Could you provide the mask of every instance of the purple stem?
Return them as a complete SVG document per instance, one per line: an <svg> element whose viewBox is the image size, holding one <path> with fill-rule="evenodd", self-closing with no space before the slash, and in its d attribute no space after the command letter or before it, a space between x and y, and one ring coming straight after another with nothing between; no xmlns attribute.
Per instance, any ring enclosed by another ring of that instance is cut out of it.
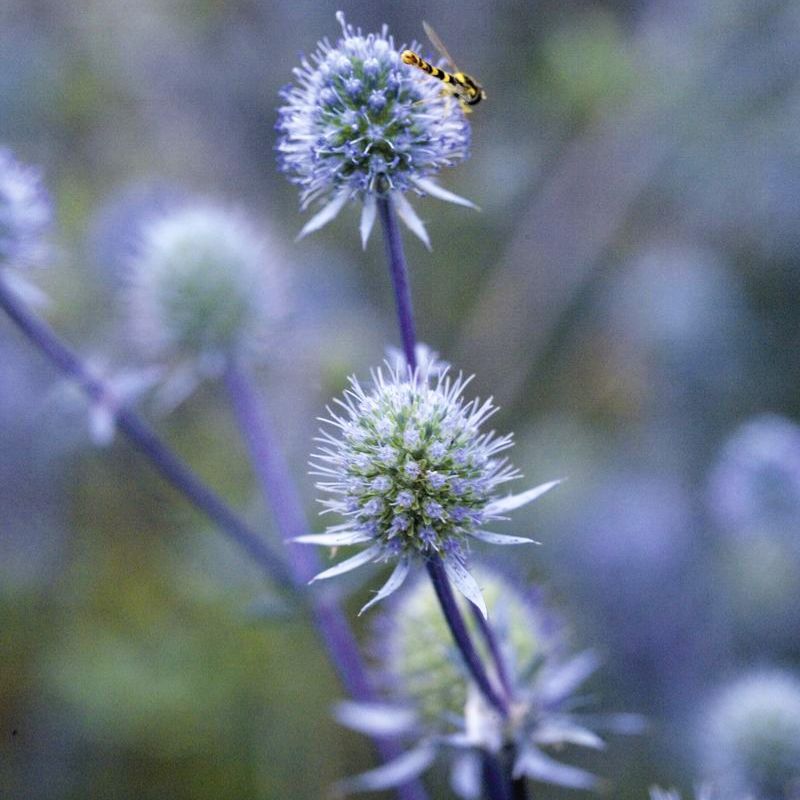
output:
<svg viewBox="0 0 800 800"><path fill-rule="evenodd" d="M487 800L511 800L508 789L509 785L500 762L499 758L486 751L481 752L482 768L482 781L486 794Z"/></svg>
<svg viewBox="0 0 800 800"><path fill-rule="evenodd" d="M415 349L416 343L416 336L413 309L409 283L407 266L396 214L390 196L378 198L377 203L384 234L385 249L394 291L397 312L406 360L413 371L417 366Z"/></svg>
<svg viewBox="0 0 800 800"><path fill-rule="evenodd" d="M142 453L146 456L166 480L215 523L223 532L249 555L271 579L284 588L293 588L294 581L282 559L253 531L244 524L235 512L165 445L152 429L130 408L119 406L115 415L117 429ZM93 375L72 349L63 342L51 328L31 313L9 288L0 275L0 306L29 340L52 364L77 383L92 402L117 404L118 400L106 384Z"/></svg>
<svg viewBox="0 0 800 800"><path fill-rule="evenodd" d="M474 647L462 615L458 607L442 562L438 556L430 556L425 563L449 628L464 660L465 664L480 690L495 709L504 717L508 716L509 710L507 700L498 694L491 683L479 656Z"/></svg>
<svg viewBox="0 0 800 800"><path fill-rule="evenodd" d="M252 381L242 366L231 362L226 372L225 379L233 409L266 503L272 513L281 536L287 541L310 530L301 499L275 434L275 427L271 420L262 397L257 397ZM333 600L314 593L305 593L313 621L345 688L355 700L372 703L378 699L359 653L357 642L340 606ZM306 582L321 570L316 553L309 548L289 543L290 564L299 589L304 589ZM383 760L388 762L400 755L401 751L395 740L375 737L375 744ZM406 800L425 800L426 794L420 782L416 780L398 788L398 796Z"/></svg>
<svg viewBox="0 0 800 800"><path fill-rule="evenodd" d="M512 693L512 688L504 658L493 630L479 610L474 604L470 604L472 613L478 627L488 647L507 700L510 700Z"/></svg>
<svg viewBox="0 0 800 800"><path fill-rule="evenodd" d="M408 272L396 215L390 197L379 197L377 203L384 234L385 248L394 290L398 317L406 359L411 369L416 369L416 338ZM476 683L489 702L504 716L508 715L507 701L497 693L491 683L481 660L473 644L461 613L455 600L440 558L436 556L428 559L426 565L449 628L466 664Z"/></svg>

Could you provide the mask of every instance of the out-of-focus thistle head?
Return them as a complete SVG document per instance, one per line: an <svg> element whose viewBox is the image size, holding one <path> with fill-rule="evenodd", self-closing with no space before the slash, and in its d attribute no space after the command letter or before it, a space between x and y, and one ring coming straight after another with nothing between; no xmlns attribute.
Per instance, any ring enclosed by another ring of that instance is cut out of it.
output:
<svg viewBox="0 0 800 800"><path fill-rule="evenodd" d="M26 281L16 270L42 265L50 253L46 235L52 220L52 206L38 169L21 163L7 149L0 147L0 269L9 268L14 271L5 270L4 278L23 300L38 303L44 300L41 292Z"/></svg>
<svg viewBox="0 0 800 800"><path fill-rule="evenodd" d="M264 335L279 306L280 279L265 240L240 213L207 204L177 208L149 221L142 230L139 245L131 264L130 310L134 329L142 348L150 357L174 367L180 364L180 372L197 376L217 374L230 358L252 356L264 343Z"/></svg>
<svg viewBox="0 0 800 800"><path fill-rule="evenodd" d="M349 389L324 421L334 430L321 432L319 449L312 457L313 474L323 478L316 486L331 497L322 500L325 510L344 517L346 521L329 527L326 533L297 537L298 542L328 546L367 545L362 551L317 575L315 580L337 576L370 562L397 562L390 579L362 611L392 593L403 583L414 561L441 557L447 574L456 587L486 615L486 608L478 585L466 569L469 541L473 539L500 545L530 543L531 539L489 532L485 526L510 511L532 501L557 484L557 480L516 495L496 497L499 487L520 475L501 454L513 444L511 435L497 436L492 432L481 433L480 426L497 410L491 401L465 401L462 394L469 380L451 376L430 359L413 371L403 364L372 372L372 388L366 389L353 377Z"/></svg>
<svg viewBox="0 0 800 800"><path fill-rule="evenodd" d="M725 445L720 458L711 475L709 492L711 511L720 527L733 533L752 534L778 534L787 538L800 533L800 426L786 418L775 414L762 414L748 421L735 432Z"/></svg>
<svg viewBox="0 0 800 800"><path fill-rule="evenodd" d="M743 676L726 686L710 704L701 725L700 757L710 777L720 787L737 796L751 796L757 800L786 800L800 795L800 680L794 674L779 670L761 670Z"/></svg>
<svg viewBox="0 0 800 800"><path fill-rule="evenodd" d="M738 795L722 794L714 787L704 783L695 790L695 800L751 800L753 799L745 795ZM667 790L653 786L649 792L650 800L682 800L681 795L677 790L673 789Z"/></svg>
<svg viewBox="0 0 800 800"><path fill-rule="evenodd" d="M578 690L596 668L596 657L587 652L568 658L567 637L561 619L546 607L538 591L526 587L482 566L475 570L491 615L493 633L504 669L501 677L473 615L464 615L496 686L507 685L511 699L509 716L505 719L485 702L473 683L457 649L453 645L431 583L421 579L391 603L377 620L375 650L385 701L379 704L342 703L336 713L341 723L366 734L406 737L411 749L394 762L343 782L344 791L377 790L395 786L426 770L439 756L449 760L453 790L464 799L480 797L482 754L515 753L514 775L569 787L592 788L599 782L592 774L554 759L551 752L570 745L601 749L603 742L592 728L599 724L631 727L639 722L624 715L604 719L582 712Z"/></svg>
<svg viewBox="0 0 800 800"><path fill-rule="evenodd" d="M467 158L471 129L457 100L443 93L440 82L401 62L400 53L404 48L396 48L386 26L378 33L364 34L346 23L341 11L336 14L342 29L342 38L333 46L324 38L313 55L294 70L296 81L281 92L286 104L279 110L277 147L281 169L301 188L302 209L321 201L323 207L301 230L301 237L329 223L350 199L362 199L361 238L365 245L376 217L376 197L391 197L398 213L411 230L429 245L425 228L403 194L409 190L468 206L474 204L438 186L432 178L442 169Z"/></svg>

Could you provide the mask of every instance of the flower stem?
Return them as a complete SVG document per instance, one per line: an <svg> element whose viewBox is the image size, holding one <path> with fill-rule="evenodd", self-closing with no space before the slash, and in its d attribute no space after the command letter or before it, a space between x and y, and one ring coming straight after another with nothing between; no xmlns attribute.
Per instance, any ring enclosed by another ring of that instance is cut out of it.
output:
<svg viewBox="0 0 800 800"><path fill-rule="evenodd" d="M478 627L488 647L507 700L510 700L512 693L512 688L504 658L493 630L479 610L474 604L470 604L471 611Z"/></svg>
<svg viewBox="0 0 800 800"><path fill-rule="evenodd" d="M379 197L377 203L384 235L385 249L394 290L398 318L406 360L412 370L416 368L416 337L412 302L406 262L396 214L390 197ZM463 618L454 597L442 563L438 555L427 559L426 565L449 628L470 672L487 701L506 717L508 713L508 703L496 691L490 681L483 664L473 644Z"/></svg>
<svg viewBox="0 0 800 800"><path fill-rule="evenodd" d="M499 758L487 751L482 751L482 781L486 794L487 800L515 800L509 796L509 786L502 769Z"/></svg>
<svg viewBox="0 0 800 800"><path fill-rule="evenodd" d="M394 291L396 306L405 355L408 363L412 370L417 367L415 350L416 336L413 308L408 277L408 271L396 214L390 196L377 198L378 210L384 234L385 249Z"/></svg>
<svg viewBox="0 0 800 800"><path fill-rule="evenodd" d="M465 662L465 664L480 690L492 706L504 717L508 716L509 710L507 700L498 694L490 681L483 664L473 644L444 569L444 565L438 556L430 556L425 563L449 628Z"/></svg>
<svg viewBox="0 0 800 800"><path fill-rule="evenodd" d="M257 395L253 382L243 366L231 360L225 374L225 381L239 429L245 443L265 501L272 513L281 536L286 540L308 532L309 527L300 497L279 444L263 398ZM315 593L304 593L313 621L344 687L353 698L362 702L375 702L377 697L358 649L358 644L340 606L334 600ZM306 584L320 569L315 551L289 543L290 565L299 589L304 589ZM402 752L394 740L376 736L375 745L385 763L399 756ZM427 796L420 782L416 779L396 789L401 800L424 800Z"/></svg>
<svg viewBox="0 0 800 800"><path fill-rule="evenodd" d="M284 562L258 535L242 522L236 513L187 466L174 453L134 411L119 405L115 415L117 429L142 453L146 456L163 477L209 518L259 565L269 578L285 589L293 588L293 580ZM63 342L51 328L31 313L0 277L0 306L28 339L52 364L77 383L92 402L118 404L109 386L95 376L71 348Z"/></svg>

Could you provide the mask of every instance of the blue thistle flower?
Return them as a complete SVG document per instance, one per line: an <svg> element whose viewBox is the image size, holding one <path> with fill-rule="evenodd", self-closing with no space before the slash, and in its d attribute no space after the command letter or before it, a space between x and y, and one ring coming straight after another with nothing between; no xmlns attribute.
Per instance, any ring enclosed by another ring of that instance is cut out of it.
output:
<svg viewBox="0 0 800 800"><path fill-rule="evenodd" d="M39 170L22 164L14 158L9 150L0 147L0 266L25 267L40 263L46 255L47 251L44 245L44 235L51 222L52 212L50 200L44 188Z"/></svg>
<svg viewBox="0 0 800 800"><path fill-rule="evenodd" d="M379 33L364 34L346 23L341 11L336 16L342 28L342 38L333 46L325 39L318 43L317 51L294 70L296 81L281 92L286 104L279 109L277 149L280 167L301 190L301 206L304 210L317 201L324 205L302 228L300 237L317 230L335 218L348 201L359 198L363 203L360 227L362 242L365 247L376 217L376 197L391 195L400 218L428 245L424 226L403 194L409 190L470 207L474 204L440 187L432 178L441 170L467 158L471 131L459 103L442 92L441 83L404 64L385 25Z"/></svg>
<svg viewBox="0 0 800 800"><path fill-rule="evenodd" d="M762 669L742 676L724 687L708 706L700 728L700 753L710 778L731 794L750 795L759 800L780 800L796 796L800 786L800 678L787 671Z"/></svg>
<svg viewBox="0 0 800 800"><path fill-rule="evenodd" d="M283 286L266 241L242 214L205 203L176 208L150 220L142 230L137 251L130 265L130 310L132 325L140 345L147 356L172 368L172 374L165 386L162 399L167 407L173 406L189 393L201 377L218 375L232 357L248 357L261 348L270 325L279 314Z"/></svg>
<svg viewBox="0 0 800 800"><path fill-rule="evenodd" d="M367 544L368 548L316 576L315 580L337 576L370 562L398 561L389 581L361 611L389 595L403 583L414 561L441 553L447 574L456 587L486 615L486 609L478 586L465 568L467 541L472 538L494 544L506 545L530 543L531 539L489 532L484 525L537 498L559 483L555 480L522 493L499 498L494 494L501 485L521 476L500 454L512 446L512 437L479 432L480 425L497 410L490 400L465 402L462 395L469 380L452 378L429 362L410 372L408 368L388 365L385 374L380 368L372 373L373 389L367 392L354 377L344 399L336 401L345 414L335 413L329 408L330 419L322 420L338 430L338 437L323 430L320 450L312 456L313 473L324 478L316 486L333 497L321 501L327 511L346 517L346 522L329 527L326 533L298 537L295 541L326 546ZM453 485L465 485L464 491L455 492Z"/></svg>
<svg viewBox="0 0 800 800"><path fill-rule="evenodd" d="M448 644L448 631L431 584L418 579L378 617L374 646L384 697L382 703L341 703L336 714L341 723L364 734L397 736L408 739L411 749L393 762L342 782L344 791L372 791L390 788L422 773L442 756L449 761L452 787L461 798L480 797L481 753L496 755L512 747L516 754L514 773L541 781L576 788L594 788L599 782L592 774L555 760L548 751L568 744L596 748L604 746L600 737L589 728L604 720L580 712L575 692L596 668L596 658L589 652L570 657L567 646L567 632L560 618L547 607L537 589L522 589L516 582L481 565L475 571L492 615L494 634L506 674L501 678L494 669L491 679L507 681L512 699L510 716L505 720L485 701L472 682L457 650ZM487 664L494 662L471 614L465 615ZM618 714L604 723L631 730L632 716Z"/></svg>
<svg viewBox="0 0 800 800"><path fill-rule="evenodd" d="M752 535L765 532L796 541L800 526L800 427L795 422L776 414L761 414L744 423L728 440L711 475L709 489L710 509L720 528L737 534Z"/></svg>

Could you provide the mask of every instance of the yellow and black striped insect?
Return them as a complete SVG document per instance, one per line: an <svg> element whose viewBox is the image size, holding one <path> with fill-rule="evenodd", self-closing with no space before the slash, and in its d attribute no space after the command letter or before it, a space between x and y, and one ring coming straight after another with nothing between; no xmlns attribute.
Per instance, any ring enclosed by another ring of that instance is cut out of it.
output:
<svg viewBox="0 0 800 800"><path fill-rule="evenodd" d="M434 48L447 63L452 73L433 65L411 50L404 50L401 55L401 59L404 63L418 68L444 83L448 91L457 97L463 110L468 113L482 100L486 98L486 93L482 86L471 77L457 68L452 58L436 33L428 23L423 22L424 29Z"/></svg>

